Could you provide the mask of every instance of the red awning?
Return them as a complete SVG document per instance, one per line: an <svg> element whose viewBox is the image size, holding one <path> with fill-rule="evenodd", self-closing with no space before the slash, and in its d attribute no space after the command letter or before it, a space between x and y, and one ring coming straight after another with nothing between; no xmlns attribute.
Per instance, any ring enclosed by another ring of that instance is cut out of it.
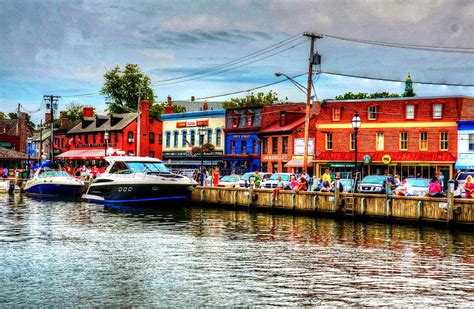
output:
<svg viewBox="0 0 474 309"><path fill-rule="evenodd" d="M448 152L360 152L358 155L357 161L362 162L364 155L370 155L372 159L372 162L382 162L382 157L385 155L390 155L392 162L437 162L454 163L457 158ZM321 152L316 156L315 162L354 162L354 152Z"/></svg>
<svg viewBox="0 0 474 309"><path fill-rule="evenodd" d="M69 159L101 159L104 157L105 153L105 149L88 149L86 150L70 150L56 156L56 158Z"/></svg>
<svg viewBox="0 0 474 309"><path fill-rule="evenodd" d="M285 167L294 168L303 167L303 159L294 158L292 159L284 165ZM313 166L313 162L312 161L308 161L307 165L308 167L312 167Z"/></svg>

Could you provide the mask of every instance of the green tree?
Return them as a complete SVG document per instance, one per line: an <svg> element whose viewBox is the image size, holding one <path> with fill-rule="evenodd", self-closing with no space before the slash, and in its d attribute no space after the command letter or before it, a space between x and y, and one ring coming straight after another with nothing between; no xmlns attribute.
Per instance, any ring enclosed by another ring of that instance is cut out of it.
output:
<svg viewBox="0 0 474 309"><path fill-rule="evenodd" d="M151 105L150 110L150 116L156 119L161 119L161 116L164 112L165 106L167 106L167 103L163 102L164 103L156 103ZM173 112L174 113L179 113L186 112L186 108L185 107L180 105L172 104Z"/></svg>
<svg viewBox="0 0 474 309"><path fill-rule="evenodd" d="M278 97L277 93L270 90L266 95L262 92L255 94L252 92L248 95L243 98L232 98L230 102L224 102L223 105L224 108L247 107L264 106L273 104L273 102L278 101Z"/></svg>
<svg viewBox="0 0 474 309"><path fill-rule="evenodd" d="M87 106L74 101L70 101L66 106L65 116L68 120L73 122L83 118L83 108Z"/></svg>
<svg viewBox="0 0 474 309"><path fill-rule="evenodd" d="M140 93L140 98L149 100L152 105L155 101L154 93L151 87L151 81L149 77L143 73L137 64L126 64L123 71L117 66L104 74L105 81L100 93L106 96L106 103L108 106L108 111L114 113L127 113L133 111L137 111L138 99Z"/></svg>
<svg viewBox="0 0 474 309"><path fill-rule="evenodd" d="M26 122L29 127L33 129L35 128L35 124L31 121L31 117L30 114L26 113ZM16 112L12 112L8 113L8 118L14 120L14 119L18 119L18 116ZM7 117L5 117L5 113L1 112L0 113L0 119L6 119Z"/></svg>
<svg viewBox="0 0 474 309"><path fill-rule="evenodd" d="M338 95L334 98L337 100L347 100L364 99L385 98L393 98L400 97L400 95L396 93L380 92L378 92L370 94L361 92L357 93L348 92L343 95Z"/></svg>

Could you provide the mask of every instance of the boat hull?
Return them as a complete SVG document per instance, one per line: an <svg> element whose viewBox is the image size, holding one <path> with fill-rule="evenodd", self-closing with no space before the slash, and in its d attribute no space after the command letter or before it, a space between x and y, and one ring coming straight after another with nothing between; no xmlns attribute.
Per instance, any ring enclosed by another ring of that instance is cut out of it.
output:
<svg viewBox="0 0 474 309"><path fill-rule="evenodd" d="M84 197L83 198L91 202L102 203L149 203L161 201L177 201L186 199L190 196L193 186L189 184L137 184L133 183L129 184L124 183L118 184L96 184L92 183Z"/></svg>
<svg viewBox="0 0 474 309"><path fill-rule="evenodd" d="M73 196L78 194L82 191L83 187L82 185L64 184L45 183L43 184L39 184L33 185L23 190L27 193L33 194L50 195Z"/></svg>

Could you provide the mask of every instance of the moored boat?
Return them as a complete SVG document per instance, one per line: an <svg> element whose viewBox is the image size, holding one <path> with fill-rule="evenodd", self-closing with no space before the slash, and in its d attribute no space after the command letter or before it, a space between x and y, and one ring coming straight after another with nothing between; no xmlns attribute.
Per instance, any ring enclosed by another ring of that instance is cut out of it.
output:
<svg viewBox="0 0 474 309"><path fill-rule="evenodd" d="M47 162L38 167L33 177L27 181L23 190L24 192L32 194L63 196L72 197L81 192L84 186L84 182L73 177L66 172L62 170L58 164Z"/></svg>

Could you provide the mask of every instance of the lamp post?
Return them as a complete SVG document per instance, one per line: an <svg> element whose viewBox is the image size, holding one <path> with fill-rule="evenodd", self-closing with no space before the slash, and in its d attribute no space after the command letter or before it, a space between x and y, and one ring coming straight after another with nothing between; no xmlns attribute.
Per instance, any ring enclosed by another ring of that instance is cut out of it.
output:
<svg viewBox="0 0 474 309"><path fill-rule="evenodd" d="M28 155L27 172L27 178L31 177L30 176L30 162L31 148L32 138L30 137L27 138L28 150Z"/></svg>
<svg viewBox="0 0 474 309"><path fill-rule="evenodd" d="M358 131L361 126L361 119L359 116L358 112L355 112L351 122L352 126L353 129L354 127L354 144L355 142L354 149L354 166L355 174L356 176L358 171L357 162L357 148L358 144L357 139Z"/></svg>
<svg viewBox="0 0 474 309"><path fill-rule="evenodd" d="M109 138L109 134L108 130L105 130L104 135L104 144L105 150L104 157L108 156L107 155L108 142Z"/></svg>
<svg viewBox="0 0 474 309"><path fill-rule="evenodd" d="M201 173L203 172L203 168L204 154L203 147L204 143L204 139L206 132L206 128L204 125L199 127L198 132L200 137L201 155ZM203 179L203 177L200 178Z"/></svg>

